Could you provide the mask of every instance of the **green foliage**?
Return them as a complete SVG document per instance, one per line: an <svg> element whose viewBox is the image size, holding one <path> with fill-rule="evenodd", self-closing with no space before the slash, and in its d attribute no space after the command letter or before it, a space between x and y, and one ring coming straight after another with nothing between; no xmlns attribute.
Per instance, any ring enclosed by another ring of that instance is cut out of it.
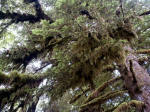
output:
<svg viewBox="0 0 150 112"><path fill-rule="evenodd" d="M56 7L61 7L63 5L73 5L75 2L75 0L57 0L56 5Z"/></svg>
<svg viewBox="0 0 150 112"><path fill-rule="evenodd" d="M42 26L42 30L41 28L33 30L32 31L33 34L42 36L43 38L44 39L45 39L49 36L53 36L59 33L58 32L58 31L54 29L50 29L51 27L51 25L49 25L49 22L45 20L42 20L41 22ZM56 22L55 26L57 24Z"/></svg>
<svg viewBox="0 0 150 112"><path fill-rule="evenodd" d="M142 21L135 12L131 12L132 4L136 10L135 2L131 1L123 1L124 17L121 11L120 17L116 16L115 12L120 3L115 0L97 0L48 0L44 1L40 1L42 4L42 8L45 7L44 11L48 16L52 16L54 22L50 24L49 20L43 20L39 23L32 24L26 23L23 24L17 23L23 26L22 36L16 36L12 33L6 32L2 35L6 38L0 41L0 48L13 46L8 51L6 50L2 51L0 58L0 70L8 72L12 71L13 69L17 69L24 73L26 67L29 63L31 61L36 58L43 62L47 62L52 64L51 68L50 68L45 71L42 69L40 75L35 75L20 73L17 71L12 72L7 75L1 72L0 75L0 84L9 85L11 88L0 90L0 100L3 106L12 102L18 103L22 97L26 102L29 97L36 96L35 92L39 93L40 89L44 94L46 93L51 101L56 103L59 111L71 111L71 105L78 106L97 105L97 101L106 110L108 106L113 107L122 102L130 100L129 96L125 95L123 91L118 91L123 89L123 82L119 81L113 85L109 85L99 96L86 104L83 104L84 101L94 89L98 87L106 81L115 77L114 70L119 70L119 66L124 65L127 52L122 48L126 45L131 45L134 49L145 48L149 48L150 43L149 38L149 24L145 22L148 21L150 17L144 17ZM35 15L35 10L30 8L35 4L23 4L22 1L18 1L14 2L10 0L7 1L2 9L5 13L8 8L11 11L19 13L28 13ZM63 106L69 99L77 94L83 92L79 89L84 88L84 90L90 87L90 90L84 94L73 104L67 104ZM47 79L47 83L42 89L37 87L45 77ZM50 11L46 3L53 3ZM16 37L20 39L16 45L14 45ZM80 14L84 10L88 11L89 14ZM118 97L114 99L117 95L121 95L124 97ZM140 35L138 39L135 31ZM93 19L89 19L89 15L93 17ZM9 96L11 97L9 99L4 93ZM134 101L133 104L137 104L139 103ZM28 107L27 103L24 108ZM141 9L141 6L137 7ZM138 14L141 10L137 12ZM50 102L51 105L54 104Z"/></svg>
<svg viewBox="0 0 150 112"><path fill-rule="evenodd" d="M15 35L14 34L10 32L7 32L3 34L0 40L0 48L7 48L12 45L13 45L13 44L15 40Z"/></svg>

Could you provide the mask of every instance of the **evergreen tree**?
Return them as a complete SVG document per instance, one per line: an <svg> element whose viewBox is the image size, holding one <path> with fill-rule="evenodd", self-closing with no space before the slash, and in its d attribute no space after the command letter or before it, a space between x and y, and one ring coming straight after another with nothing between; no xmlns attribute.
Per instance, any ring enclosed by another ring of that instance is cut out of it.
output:
<svg viewBox="0 0 150 112"><path fill-rule="evenodd" d="M149 74L150 56L150 20L149 22L150 16L150 2L147 0L131 0L133 1L125 0L58 0L15 0L1 0L0 5L0 71L0 111L5 112L18 112L16 111L27 112L43 111L46 112L75 112L73 111L85 112L150 112L150 78Z"/></svg>

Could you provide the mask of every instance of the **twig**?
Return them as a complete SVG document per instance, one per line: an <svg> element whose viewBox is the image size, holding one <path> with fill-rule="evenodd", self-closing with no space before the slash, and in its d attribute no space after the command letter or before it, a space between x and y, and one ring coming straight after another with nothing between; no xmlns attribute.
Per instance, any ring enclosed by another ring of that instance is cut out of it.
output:
<svg viewBox="0 0 150 112"><path fill-rule="evenodd" d="M124 20L124 13L123 9L122 0L120 0L120 7L123 17Z"/></svg>
<svg viewBox="0 0 150 112"><path fill-rule="evenodd" d="M34 74L46 67L52 63L47 63L47 64L43 66L36 70L35 70Z"/></svg>

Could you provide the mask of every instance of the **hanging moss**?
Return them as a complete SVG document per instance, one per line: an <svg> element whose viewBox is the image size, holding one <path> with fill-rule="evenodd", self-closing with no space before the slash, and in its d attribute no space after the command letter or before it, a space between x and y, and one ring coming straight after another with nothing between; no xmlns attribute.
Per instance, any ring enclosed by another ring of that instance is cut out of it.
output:
<svg viewBox="0 0 150 112"><path fill-rule="evenodd" d="M74 41L70 44L67 46L68 52L63 53L62 48L61 49L57 48L57 54L59 54L59 57L57 57L54 53L53 58L59 58L58 60L58 65L51 69L54 70L55 74L55 76L54 76L58 82L57 88L54 92L60 94L61 97L61 93L65 92L66 90L70 88L74 88L80 85L89 84L91 88L95 88L95 85L93 80L100 75L103 74L103 71L106 70L105 72L109 72L106 69L113 65L115 63L120 64L124 64L125 61L126 51L124 51L123 47L125 43L121 38L120 40L117 38L112 38L109 34L106 28L105 26L104 28L105 32L101 34L92 33L87 30L83 29L77 33L76 34L76 41ZM70 57L66 60L65 57ZM53 95L59 97L56 94ZM61 54L58 53L61 52Z"/></svg>
<svg viewBox="0 0 150 112"><path fill-rule="evenodd" d="M74 45L72 48L73 56L73 65L75 66L72 72L73 72L74 75L79 74L79 70L80 71L80 75L78 76L83 76L81 77L85 78L87 77L91 79L89 80L94 80L91 78L93 78L102 72L103 69L106 69L106 65L112 64L114 62L120 63L124 63L125 55L125 53L122 47L122 45L120 41L113 41L113 39L107 36L108 37L101 37L103 38L99 41L97 41L93 38L91 33L89 37L89 34L85 32L83 33L82 33L80 38L79 39ZM84 79L85 81L87 80L85 79Z"/></svg>

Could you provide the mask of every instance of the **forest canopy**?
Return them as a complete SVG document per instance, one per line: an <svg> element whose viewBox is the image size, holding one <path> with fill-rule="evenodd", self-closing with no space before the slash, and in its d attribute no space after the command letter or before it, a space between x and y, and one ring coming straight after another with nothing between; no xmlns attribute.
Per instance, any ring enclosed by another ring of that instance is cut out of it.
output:
<svg viewBox="0 0 150 112"><path fill-rule="evenodd" d="M82 112L150 112L150 0L0 0L0 112Z"/></svg>

